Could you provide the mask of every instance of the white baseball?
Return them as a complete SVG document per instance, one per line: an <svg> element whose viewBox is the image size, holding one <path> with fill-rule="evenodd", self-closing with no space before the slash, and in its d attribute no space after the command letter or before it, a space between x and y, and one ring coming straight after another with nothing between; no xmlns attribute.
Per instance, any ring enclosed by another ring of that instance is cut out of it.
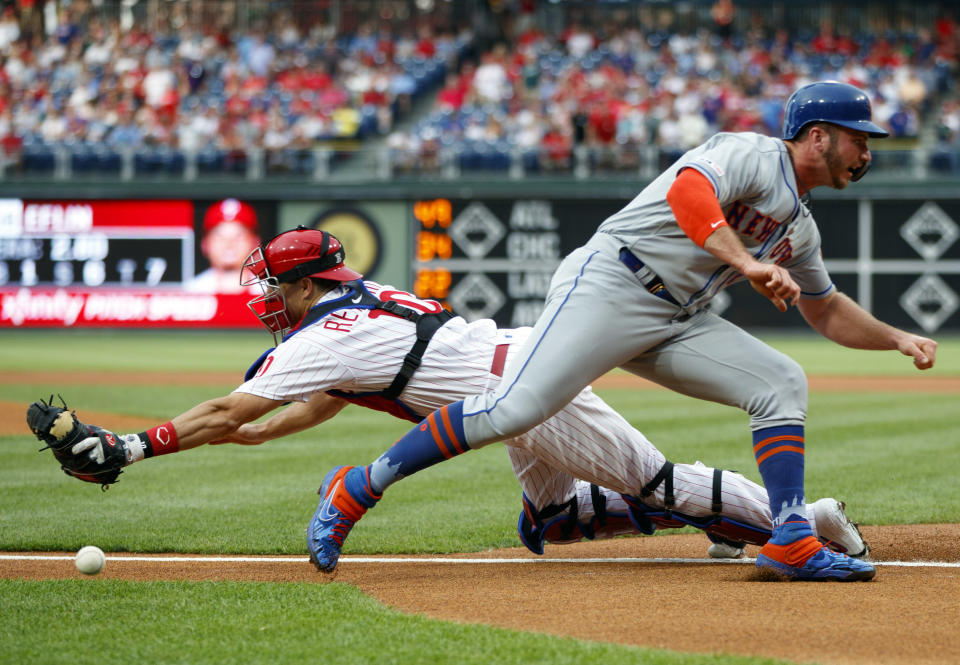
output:
<svg viewBox="0 0 960 665"><path fill-rule="evenodd" d="M105 568L106 558L104 552L97 546L89 545L80 549L77 553L75 559L76 568L82 573L89 575L95 575L101 572Z"/></svg>

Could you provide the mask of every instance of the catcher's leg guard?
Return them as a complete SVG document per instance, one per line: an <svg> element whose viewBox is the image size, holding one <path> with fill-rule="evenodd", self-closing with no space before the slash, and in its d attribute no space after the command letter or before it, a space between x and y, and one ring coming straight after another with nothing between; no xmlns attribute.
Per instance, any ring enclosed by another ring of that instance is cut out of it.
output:
<svg viewBox="0 0 960 665"><path fill-rule="evenodd" d="M746 544L764 545L772 533L768 530L722 516L723 507L721 497L722 469L715 469L713 475L712 506L713 514L702 517L691 516L672 510L676 502L673 490L673 464L667 461L653 479L641 489L641 497L623 495L625 499L634 511L643 513L658 528L679 528L690 526L703 530L714 543L724 543L734 548L741 548ZM664 486L664 506L662 510L650 507L642 500L651 496L662 482Z"/></svg>
<svg viewBox="0 0 960 665"><path fill-rule="evenodd" d="M517 527L519 537L525 546L532 552L539 555L543 554L544 542L563 543L577 542L583 539L593 539L594 535L589 526L581 524L578 519L577 499L576 495L563 504L554 504L537 511L525 494L522 496L523 508L520 514Z"/></svg>
<svg viewBox="0 0 960 665"><path fill-rule="evenodd" d="M627 501L625 510L611 510L601 487L590 484L592 504L594 511L590 524L596 538L610 538L620 535L635 534L652 535L656 528L642 511L636 511Z"/></svg>
<svg viewBox="0 0 960 665"><path fill-rule="evenodd" d="M610 509L603 488L590 484L590 502L594 513L587 521L581 517L580 505L576 496L566 503L551 505L537 511L527 497L523 496L523 510L520 514L517 527L519 536L524 545L534 554L542 554L545 542L564 544L597 538L606 539L621 535L642 533L648 535L654 533L655 527L642 512L635 512L633 508L628 506L623 510Z"/></svg>
<svg viewBox="0 0 960 665"><path fill-rule="evenodd" d="M721 542L734 547L742 547L746 544L764 545L772 533L767 530L740 522L720 515L712 515L704 517L695 517L672 511L658 510L646 507L645 516L658 529L681 528L687 526L691 526L704 531L710 540L715 543ZM642 509L631 504L631 508L638 512Z"/></svg>
<svg viewBox="0 0 960 665"><path fill-rule="evenodd" d="M648 524L655 524L655 528L681 528L686 524L673 519L673 507L675 503L675 498L673 492L673 462L666 461L653 479L642 488L640 497L624 494L623 498L630 508L632 515L642 519ZM664 483L664 506L662 510L651 508L643 500L650 497L661 483Z"/></svg>

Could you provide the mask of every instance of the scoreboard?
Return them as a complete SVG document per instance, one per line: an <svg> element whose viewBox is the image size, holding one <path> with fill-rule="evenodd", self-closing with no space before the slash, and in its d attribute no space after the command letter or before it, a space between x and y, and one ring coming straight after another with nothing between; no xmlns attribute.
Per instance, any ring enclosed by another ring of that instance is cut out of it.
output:
<svg viewBox="0 0 960 665"><path fill-rule="evenodd" d="M177 285L193 274L194 239L192 203L185 201L112 201L76 202L24 201L0 200L0 286L56 286L60 287L141 286Z"/></svg>
<svg viewBox="0 0 960 665"><path fill-rule="evenodd" d="M250 296L245 293L192 293L189 284L195 275L197 207L190 200L104 200L84 201L0 199L0 327L62 327L85 326L108 327L243 327L260 325L244 306Z"/></svg>
<svg viewBox="0 0 960 665"><path fill-rule="evenodd" d="M587 201L440 199L419 200L412 203L410 211L414 232L413 291L420 297L439 300L465 319L492 318L501 326L515 327L533 325L541 312L553 273L563 257L586 242L603 220L623 206L623 200Z"/></svg>

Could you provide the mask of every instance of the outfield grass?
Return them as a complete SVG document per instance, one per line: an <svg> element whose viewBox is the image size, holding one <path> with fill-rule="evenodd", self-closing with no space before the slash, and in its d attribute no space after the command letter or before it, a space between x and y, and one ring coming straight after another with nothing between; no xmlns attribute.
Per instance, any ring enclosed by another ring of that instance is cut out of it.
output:
<svg viewBox="0 0 960 665"><path fill-rule="evenodd" d="M684 656L451 624L398 615L342 585L170 583L135 584L100 579L56 582L0 581L0 663L259 662L299 662L328 656L323 637L334 633L355 657L334 662L542 662L749 663L770 661ZM351 405L330 424L261 446L209 446L136 464L107 493L64 476L31 435L0 437L0 550L73 550L92 542L107 550L304 554L303 530L316 505L316 487L331 465L368 463L407 429L407 423ZM807 432L807 496L833 495L845 500L853 517L867 524L960 522L960 432L956 418L957 394L812 393ZM111 386L59 385L36 381L17 385L3 384L4 372L94 370L145 371L236 371L238 377L269 343L266 334L70 333L3 333L0 337L0 399L24 404L59 391L73 408L141 415L165 421L199 401L229 392L234 386L144 386L119 380ZM347 543L345 553L457 552L518 545L514 527L521 497L502 446L490 446L425 471L391 488L389 497L359 523ZM597 391L673 459L733 468L758 481L744 413L662 391L603 390ZM811 336L770 339L813 374L921 375L899 354L844 350ZM944 339L933 376L960 376L960 339ZM144 639L143 616L171 617L151 625ZM199 657L183 658L183 645L198 649Z"/></svg>

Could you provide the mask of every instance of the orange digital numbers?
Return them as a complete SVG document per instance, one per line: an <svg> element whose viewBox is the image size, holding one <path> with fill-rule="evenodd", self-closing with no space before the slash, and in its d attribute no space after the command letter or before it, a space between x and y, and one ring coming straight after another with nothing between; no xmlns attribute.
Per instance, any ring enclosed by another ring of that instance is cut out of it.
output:
<svg viewBox="0 0 960 665"><path fill-rule="evenodd" d="M413 214L421 227L416 236L416 258L421 264L434 260L447 260L452 258L452 238L445 232L452 222L452 204L446 199L416 201L413 205ZM417 269L413 291L417 297L442 301L448 297L452 281L451 271L445 268Z"/></svg>
<svg viewBox="0 0 960 665"><path fill-rule="evenodd" d="M445 229L452 223L452 206L449 200L445 199L437 199L430 201L415 201L413 210L415 218L427 229L432 229L436 226Z"/></svg>
<svg viewBox="0 0 960 665"><path fill-rule="evenodd" d="M428 261L436 258L443 259L449 259L452 255L452 243L451 239L448 235L426 231L420 231L417 235L417 252L418 260L423 261Z"/></svg>
<svg viewBox="0 0 960 665"><path fill-rule="evenodd" d="M414 292L417 297L441 300L447 298L452 280L451 271L444 269L439 269L435 270L418 270L414 287Z"/></svg>

